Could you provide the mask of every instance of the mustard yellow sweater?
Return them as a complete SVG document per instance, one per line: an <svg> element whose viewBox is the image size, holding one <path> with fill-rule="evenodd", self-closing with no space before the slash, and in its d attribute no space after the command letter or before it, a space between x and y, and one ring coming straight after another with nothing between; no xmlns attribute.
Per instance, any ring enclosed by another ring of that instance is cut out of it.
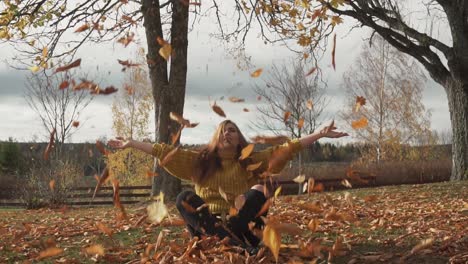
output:
<svg viewBox="0 0 468 264"><path fill-rule="evenodd" d="M209 206L211 213L227 213L230 207L232 207L235 197L248 191L258 180L252 172L245 170L234 156L235 154L230 155L221 155L222 164L222 168L219 170L201 185L195 183L195 191ZM178 178L186 180L190 180L194 171L194 160L198 157L198 152L190 150L179 149L170 161L164 167L170 174ZM262 161L260 171L265 171L268 167L268 161L274 151L279 148L291 148L291 152L287 160L285 160L280 164L271 170L272 173L279 173L284 167L288 161L292 159L294 154L298 153L302 148L300 141L296 139L282 145L271 147L259 152L253 152L250 156L254 164ZM171 151L175 147L163 143L163 144L153 144L153 155L160 160L164 158L167 153ZM219 191L219 187L227 194L228 200L232 203L227 203L222 197Z"/></svg>

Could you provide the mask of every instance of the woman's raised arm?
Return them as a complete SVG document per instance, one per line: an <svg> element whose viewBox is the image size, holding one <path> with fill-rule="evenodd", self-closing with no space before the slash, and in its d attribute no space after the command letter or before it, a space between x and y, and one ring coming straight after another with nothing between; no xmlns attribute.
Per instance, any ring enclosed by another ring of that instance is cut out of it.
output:
<svg viewBox="0 0 468 264"><path fill-rule="evenodd" d="M115 138L117 139L112 139L108 141L108 145L113 148L118 149L124 149L129 147L137 149L151 155L153 151L153 144L147 142L143 142L130 139L129 140L125 140L120 137Z"/></svg>

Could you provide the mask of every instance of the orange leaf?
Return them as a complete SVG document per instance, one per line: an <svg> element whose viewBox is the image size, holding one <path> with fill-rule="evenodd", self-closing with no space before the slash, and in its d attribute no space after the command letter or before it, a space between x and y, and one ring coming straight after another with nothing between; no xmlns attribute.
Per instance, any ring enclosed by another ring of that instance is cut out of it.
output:
<svg viewBox="0 0 468 264"><path fill-rule="evenodd" d="M147 171L146 173L146 177L149 178L158 176L160 175L156 172L151 171Z"/></svg>
<svg viewBox="0 0 468 264"><path fill-rule="evenodd" d="M298 121L297 127L298 125L298 129L301 129L303 127L304 123L304 118L300 118Z"/></svg>
<svg viewBox="0 0 468 264"><path fill-rule="evenodd" d="M37 256L37 260L41 260L42 259L59 255L63 253L64 251L62 248L52 247L48 248L47 249L40 252L38 258Z"/></svg>
<svg viewBox="0 0 468 264"><path fill-rule="evenodd" d="M49 183L50 190L54 191L55 184L55 180L53 178Z"/></svg>
<svg viewBox="0 0 468 264"><path fill-rule="evenodd" d="M239 160L243 160L249 157L252 152L254 149L255 145L254 144L250 144L248 145L242 149L241 153L241 157L240 155Z"/></svg>
<svg viewBox="0 0 468 264"><path fill-rule="evenodd" d="M312 192L315 186L315 179L313 178L309 178L307 183L308 185L307 191L309 195Z"/></svg>
<svg viewBox="0 0 468 264"><path fill-rule="evenodd" d="M105 255L105 251L102 245L98 244L97 244L84 248L83 247L83 252L88 255L96 255L103 256Z"/></svg>
<svg viewBox="0 0 468 264"><path fill-rule="evenodd" d="M314 109L313 108L313 105L312 100L308 99L310 100L307 100L306 107L310 110Z"/></svg>
<svg viewBox="0 0 468 264"><path fill-rule="evenodd" d="M190 124L189 120L185 119L180 115L176 113L172 112L170 112L170 119L171 119L184 126L189 126Z"/></svg>
<svg viewBox="0 0 468 264"><path fill-rule="evenodd" d="M213 111L218 114L218 115L222 117L226 117L226 116L222 108L215 104L217 103L215 101L212 107Z"/></svg>
<svg viewBox="0 0 468 264"><path fill-rule="evenodd" d="M113 198L114 206L117 208L122 208L122 205L120 201L119 183L120 182L116 179L112 179L113 193Z"/></svg>
<svg viewBox="0 0 468 264"><path fill-rule="evenodd" d="M319 225L319 220L315 218L312 218L307 227L313 232L315 232L317 229Z"/></svg>
<svg viewBox="0 0 468 264"><path fill-rule="evenodd" d="M257 213L255 217L257 217L261 216L266 213L271 205L272 201L271 199L268 199L263 205L259 212Z"/></svg>
<svg viewBox="0 0 468 264"><path fill-rule="evenodd" d="M308 72L307 72L305 76L307 77L308 76L312 74L316 71L316 69L318 68L314 67Z"/></svg>
<svg viewBox="0 0 468 264"><path fill-rule="evenodd" d="M335 55L336 47L336 34L335 32L333 39L332 57L332 65L335 71L336 71Z"/></svg>
<svg viewBox="0 0 468 264"><path fill-rule="evenodd" d="M95 196L99 189L101 185L107 181L109 177L109 169L106 167L103 171L101 175L101 177L99 177L98 181L93 194L92 200L94 200Z"/></svg>
<svg viewBox="0 0 468 264"><path fill-rule="evenodd" d="M105 148L104 144L101 141L97 140L96 142L96 146L99 151L102 155L108 155L109 153Z"/></svg>
<svg viewBox="0 0 468 264"><path fill-rule="evenodd" d="M110 237L112 236L113 232L108 226L100 222L96 222L96 227L103 233L109 236Z"/></svg>
<svg viewBox="0 0 468 264"><path fill-rule="evenodd" d="M177 133L175 134L171 134L172 140L171 138L172 145L175 145L179 139L180 137L182 129L183 131L184 126L183 125L181 126L180 127Z"/></svg>
<svg viewBox="0 0 468 264"><path fill-rule="evenodd" d="M291 112L287 111L284 113L284 117L283 120L285 124L291 115Z"/></svg>
<svg viewBox="0 0 468 264"><path fill-rule="evenodd" d="M324 185L321 183L317 183L319 184L316 184L312 190L312 192L323 192L324 190Z"/></svg>
<svg viewBox="0 0 468 264"><path fill-rule="evenodd" d="M132 18L126 15L122 15L122 19L130 23L130 24L135 25L136 23Z"/></svg>
<svg viewBox="0 0 468 264"><path fill-rule="evenodd" d="M262 69L260 69L262 68L258 69L252 73L251 72L251 77L255 78L259 77L262 73Z"/></svg>
<svg viewBox="0 0 468 264"><path fill-rule="evenodd" d="M229 97L229 101L230 101L234 103L245 102L245 100L241 98L235 97Z"/></svg>
<svg viewBox="0 0 468 264"><path fill-rule="evenodd" d="M81 62L81 59L78 59L73 62L67 65L59 67L55 70L55 74L56 73L64 71L68 71L68 70L73 68L76 67L80 66Z"/></svg>
<svg viewBox="0 0 468 264"><path fill-rule="evenodd" d="M163 38L158 36L156 39L157 43L161 46L163 46L169 44L168 42L163 39Z"/></svg>
<svg viewBox="0 0 468 264"><path fill-rule="evenodd" d="M238 214L238 210L236 208L232 207L230 207L229 212L229 216L233 217L231 216L236 216Z"/></svg>
<svg viewBox="0 0 468 264"><path fill-rule="evenodd" d="M176 147L168 153L166 155L162 160L161 162L160 160L160 166L163 167L169 162L171 161L173 157L177 152L178 151L180 146L178 146Z"/></svg>
<svg viewBox="0 0 468 264"><path fill-rule="evenodd" d="M354 121L351 122L351 125L353 129L359 129L364 128L368 125L368 121L365 117L361 117L361 119Z"/></svg>
<svg viewBox="0 0 468 264"><path fill-rule="evenodd" d="M132 42L135 34L133 32L131 33L127 33L127 35L126 36L121 38L117 40L117 42L123 44L125 48L126 47Z"/></svg>
<svg viewBox="0 0 468 264"><path fill-rule="evenodd" d="M289 140L290 139L286 136L281 135L277 136L257 136L253 138L252 139L252 140L254 143L265 144L277 145L282 144Z"/></svg>
<svg viewBox="0 0 468 264"><path fill-rule="evenodd" d="M86 23L87 24L84 24L76 29L74 32L77 33L83 32L84 31L88 29L89 29L90 26Z"/></svg>
<svg viewBox="0 0 468 264"><path fill-rule="evenodd" d="M80 121L73 121L72 124L73 127L78 127L80 123L78 122Z"/></svg>
<svg viewBox="0 0 468 264"><path fill-rule="evenodd" d="M55 127L50 133L50 135L49 142L44 152L43 157L46 160L48 160L50 152L52 149L54 145L54 139L56 131Z"/></svg>
<svg viewBox="0 0 468 264"><path fill-rule="evenodd" d="M248 165L246 169L248 171L254 171L260 167L262 163L262 161L259 162L254 164L252 164Z"/></svg>
<svg viewBox="0 0 468 264"><path fill-rule="evenodd" d="M68 81L64 81L60 83L62 84L59 85L59 89L61 90L65 89L69 87L69 83Z"/></svg>
<svg viewBox="0 0 468 264"><path fill-rule="evenodd" d="M191 206L191 205L186 202L187 201L182 200L181 204L187 212L192 213L196 213L197 211L196 209Z"/></svg>
<svg viewBox="0 0 468 264"><path fill-rule="evenodd" d="M170 56L171 56L172 50L172 48L170 44L166 44L162 46L159 50L159 54L167 61L168 61Z"/></svg>
<svg viewBox="0 0 468 264"><path fill-rule="evenodd" d="M358 112L361 106L365 105L366 101L366 99L365 98L361 96L358 96L356 97L355 112Z"/></svg>

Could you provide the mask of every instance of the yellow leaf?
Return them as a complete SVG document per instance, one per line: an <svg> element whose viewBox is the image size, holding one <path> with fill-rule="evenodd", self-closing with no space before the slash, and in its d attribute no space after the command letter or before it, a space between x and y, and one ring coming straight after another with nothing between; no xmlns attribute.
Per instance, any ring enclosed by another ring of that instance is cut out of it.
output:
<svg viewBox="0 0 468 264"><path fill-rule="evenodd" d="M55 184L55 180L53 178L49 183L50 190L54 191Z"/></svg>
<svg viewBox="0 0 468 264"><path fill-rule="evenodd" d="M279 233L273 228L268 225L266 225L263 231L263 241L265 245L266 246L271 250L275 258L276 262L278 262L279 250L280 250L281 242L281 237Z"/></svg>
<svg viewBox="0 0 468 264"><path fill-rule="evenodd" d="M274 195L275 199L278 197L281 192L282 188L282 186L279 186L275 191Z"/></svg>
<svg viewBox="0 0 468 264"><path fill-rule="evenodd" d="M30 67L29 69L34 73L38 72L40 69L40 67L35 65L35 66Z"/></svg>
<svg viewBox="0 0 468 264"><path fill-rule="evenodd" d="M248 165L246 169L248 171L254 171L260 167L262 163L262 161L259 162L254 164L252 164Z"/></svg>
<svg viewBox="0 0 468 264"><path fill-rule="evenodd" d="M157 224L161 222L168 214L168 212L167 208L164 203L163 198L159 201L153 202L152 204L148 205L147 210L148 218L152 223Z"/></svg>
<svg viewBox="0 0 468 264"><path fill-rule="evenodd" d="M294 182L299 183L303 183L305 180L305 176L306 175L302 174L300 175L299 175L293 179Z"/></svg>
<svg viewBox="0 0 468 264"><path fill-rule="evenodd" d="M260 69L262 68L258 69L252 73L251 72L251 77L257 78L258 77L262 74L262 69Z"/></svg>
<svg viewBox="0 0 468 264"><path fill-rule="evenodd" d="M368 121L365 117L361 117L361 119L354 121L352 121L351 125L353 129L359 129L364 128L368 125Z"/></svg>
<svg viewBox="0 0 468 264"><path fill-rule="evenodd" d="M83 252L88 255L97 255L101 256L105 255L105 251L102 245L98 244L97 244L84 248L83 247Z"/></svg>
<svg viewBox="0 0 468 264"><path fill-rule="evenodd" d="M306 104L306 107L310 110L314 109L313 108L313 105L312 100L309 99Z"/></svg>
<svg viewBox="0 0 468 264"><path fill-rule="evenodd" d="M221 187L220 185L219 188L219 192L221 196L225 201L229 203L229 201L227 195Z"/></svg>
<svg viewBox="0 0 468 264"><path fill-rule="evenodd" d="M170 44L166 44L164 45L160 48L159 53L166 61L168 61L170 56L171 56L172 50L172 48Z"/></svg>
<svg viewBox="0 0 468 264"><path fill-rule="evenodd" d="M43 58L47 57L48 49L47 47L44 47L42 51L42 57L45 57Z"/></svg>
<svg viewBox="0 0 468 264"><path fill-rule="evenodd" d="M248 145L242 149L241 154L242 155L238 158L241 160L245 160L244 159L248 158L254 149L255 144L250 144Z"/></svg>

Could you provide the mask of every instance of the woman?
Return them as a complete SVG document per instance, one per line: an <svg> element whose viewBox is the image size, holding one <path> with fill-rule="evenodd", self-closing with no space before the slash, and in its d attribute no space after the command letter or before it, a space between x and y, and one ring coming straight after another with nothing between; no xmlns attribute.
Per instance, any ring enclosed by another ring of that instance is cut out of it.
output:
<svg viewBox="0 0 468 264"><path fill-rule="evenodd" d="M209 144L201 151L179 149L164 167L170 174L181 179L190 180L195 183L195 191L184 191L179 194L176 200L176 206L185 221L192 236L211 235L216 235L220 238L230 237L233 244L245 246L250 245L250 254L260 241L250 230L248 224L252 221L259 225L263 224L257 216L268 197L268 192L263 185L257 184L260 174L269 169L270 173L279 173L289 160L304 147L313 143L322 137L335 138L346 136L349 134L335 131L334 122L315 133L262 151L252 153L248 158L240 160L241 150L248 145L246 140L235 123L228 119L220 123ZM141 150L162 160L175 147L167 144L153 144L131 140L126 141L117 139L108 141L110 147L120 149L131 147ZM245 203L239 210L237 215L229 218L225 224L219 219L219 215L225 215L233 205L235 198L240 195L244 195ZM273 168L268 168L270 158L276 150L287 154L280 162L275 162ZM248 165L261 163L260 167L253 171L246 170ZM222 197L220 189L227 194L229 203ZM203 208L196 212L192 208Z"/></svg>

